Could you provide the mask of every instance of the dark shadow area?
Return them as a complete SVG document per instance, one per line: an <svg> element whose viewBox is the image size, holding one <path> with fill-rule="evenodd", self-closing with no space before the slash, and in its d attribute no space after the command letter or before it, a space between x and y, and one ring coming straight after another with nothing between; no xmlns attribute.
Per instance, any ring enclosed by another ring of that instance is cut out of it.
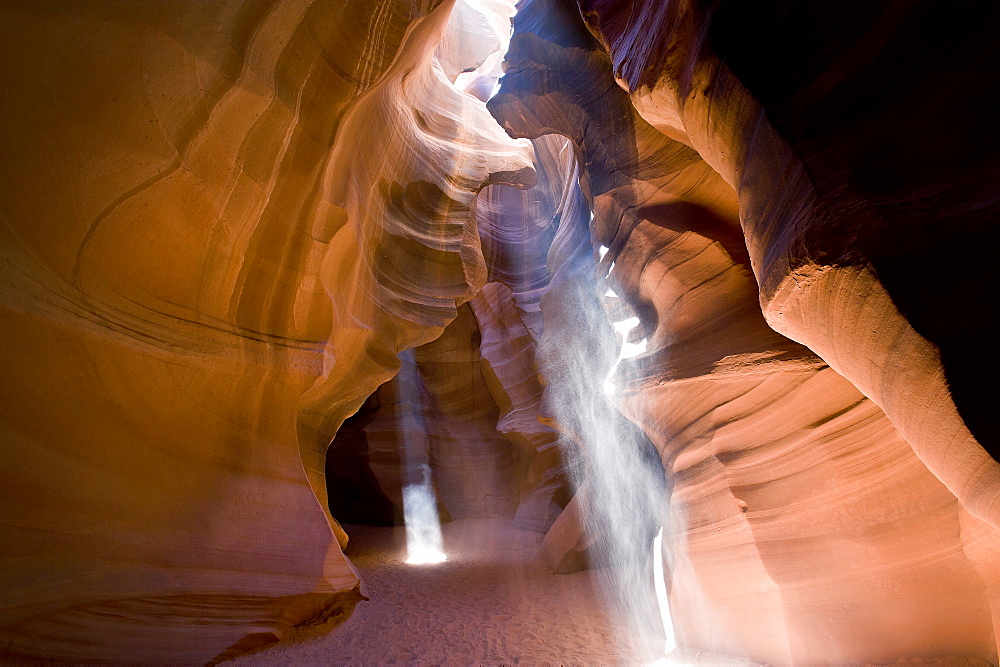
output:
<svg viewBox="0 0 1000 667"><path fill-rule="evenodd" d="M996 248L1000 247L1000 229L994 229L973 239L955 239L951 242L939 244L922 252L875 262L878 272L897 305L917 331L938 346L952 396L967 427L995 460L1000 460L1000 422L997 418L997 379L1000 375L1000 359L995 348L1000 324L1000 290L997 286L997 268Z"/></svg>
<svg viewBox="0 0 1000 667"><path fill-rule="evenodd" d="M1000 320L1000 294L996 287L995 267L1000 263L1000 190L1000 128L1000 4L986 0L955 3L941 1L804 3L781 0L747 3L722 0L709 3L711 48L764 106L769 120L803 162L816 187L823 219L804 240L804 254L828 264L871 261L894 301L914 329L938 347L955 403L967 426L993 458L1000 460L1000 425L996 418L994 380L1000 373L1000 360L993 349Z"/></svg>
<svg viewBox="0 0 1000 667"><path fill-rule="evenodd" d="M695 0L693 12L685 12L683 3L578 1L583 15L612 44L615 71L634 89L655 85L664 73L678 66L671 43L689 27L704 40L693 47L720 60L761 104L770 123L803 164L819 196L814 217L791 252L792 270L803 264L844 265L872 263L899 310L916 330L939 348L955 404L970 430L995 459L1000 457L1000 425L996 422L990 381L1000 373L1000 360L991 351L1000 319L1000 301L992 268L1000 262L997 223L1000 218L1000 66L1000 4L989 0L906 0L881 4L858 0L828 3L793 0ZM633 41L638 29L648 40ZM678 69L681 86L689 84Z"/></svg>
<svg viewBox="0 0 1000 667"><path fill-rule="evenodd" d="M326 476L329 508L331 513L339 522L378 526L401 525L403 521L402 508L391 501L382 489L372 469L367 436L365 428L374 418L381 405L378 392L369 397L355 415L345 420L328 451L326 462Z"/></svg>

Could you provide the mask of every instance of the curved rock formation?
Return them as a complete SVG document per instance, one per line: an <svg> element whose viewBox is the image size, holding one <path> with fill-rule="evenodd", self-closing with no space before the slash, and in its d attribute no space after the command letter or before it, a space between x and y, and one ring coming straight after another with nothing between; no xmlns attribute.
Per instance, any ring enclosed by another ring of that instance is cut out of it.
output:
<svg viewBox="0 0 1000 667"><path fill-rule="evenodd" d="M566 135L577 145L594 206L594 243L610 248L600 267L611 290L606 303L612 321L636 313L641 321L629 340L645 339L645 352L618 365L616 402L656 443L672 481L670 576L675 628L680 644L772 663L891 661L901 657L996 659L999 531L965 511L990 515L966 487L941 485L977 473L977 458L928 459L926 445L948 448L940 433L957 413L937 393L902 407L884 392L916 397L915 374L933 374L915 352L890 365L912 338L877 335L854 342L870 316L891 319L898 310L873 307L871 272L845 267L830 274L868 282L864 289L825 289L803 303L775 298L782 275L803 276L798 267L774 268L764 259L788 257L773 247L779 235L759 231L783 219L809 233L808 217L798 216L816 201L789 172L775 182L775 159L793 160L787 148L778 153L753 111L753 102L715 60L711 87L661 54L699 56L688 16L672 2L669 19L651 20L667 6L583 5L584 14L610 47L611 57L558 5L538 0L521 5L501 91L489 106L512 135L535 138L551 131ZM634 105L661 133L637 115L624 92L607 82L644 56L658 77L651 92L632 79ZM553 563L590 542L558 522L547 547ZM768 327L793 314L805 329L791 331L809 350ZM679 85L692 93L670 108L661 100ZM931 409L941 419L932 429L914 414ZM872 391L873 373L896 379ZM734 119L756 118L756 135ZM864 374L845 360L865 359ZM762 312L754 273L760 277ZM824 340L839 341L833 352Z"/></svg>
<svg viewBox="0 0 1000 667"><path fill-rule="evenodd" d="M491 182L530 186L534 181L529 144L509 139L490 118L483 102L457 89L437 63L435 51L447 27L452 3L447 3L426 19L413 24L394 62L383 78L354 104L338 130L342 140L335 145L327 165L321 202L328 209L315 211L317 221L327 224L333 233L321 270L322 281L335 305L333 331L327 346L324 377L300 399L299 440L304 465L320 500L326 494L322 476L327 446L344 419L355 412L370 394L399 370L398 353L437 338L457 313L456 306L474 297L487 278L475 223L474 202L479 189ZM358 160L357 155L379 155L379 160Z"/></svg>
<svg viewBox="0 0 1000 667"><path fill-rule="evenodd" d="M957 15L944 3L921 2L905 7L832 9L774 1L748 11L735 2L719 2L708 12L696 3L612 2L586 0L580 8L610 50L616 72L642 115L653 125L693 146L735 189L766 318L779 331L809 346L880 406L921 459L971 512L1000 528L1000 465L996 460L998 435L981 390L993 375L980 339L1000 318L1000 300L991 292L976 301L962 295L981 282L967 258L995 245L995 223L999 202L992 187L1000 163L971 147L998 141L990 115L1000 102L992 92L974 105L944 103L947 98L972 99L995 89L997 73L981 64L995 61L998 9L990 3L973 3ZM961 23L929 43L915 38L936 31L946 16ZM926 142L927 121L932 118L938 135Z"/></svg>
<svg viewBox="0 0 1000 667"><path fill-rule="evenodd" d="M357 577L337 546L325 511L322 457L338 423L398 367L394 352L434 338L486 279L471 203L487 182L531 182L530 153L495 127L481 102L454 89L439 61L461 66L460 54L437 50L455 2L287 2L243 4L14 3L3 7L3 69L13 89L3 100L3 298L4 442L3 645L7 656L66 660L200 662L264 641L311 617L341 614L356 598ZM381 161L356 161L358 153L381 156Z"/></svg>
<svg viewBox="0 0 1000 667"><path fill-rule="evenodd" d="M341 551L348 538L328 509L347 521L397 522L404 480L401 442L416 441L430 462L441 510L453 516L505 516L545 535L542 558L555 571L626 563L643 566L661 526L674 633L680 646L770 663L879 663L915 659L997 663L1000 638L1000 427L993 408L1000 301L992 287L997 241L999 10L993 2L822 3L796 1L521 0L511 35L507 0L428 0L133 3L18 0L0 7L0 151L4 155L0 242L0 445L2 452L0 654L9 661L205 663L272 641L294 626L338 623L361 598L359 576ZM652 606L634 608L647 629L660 623Z"/></svg>

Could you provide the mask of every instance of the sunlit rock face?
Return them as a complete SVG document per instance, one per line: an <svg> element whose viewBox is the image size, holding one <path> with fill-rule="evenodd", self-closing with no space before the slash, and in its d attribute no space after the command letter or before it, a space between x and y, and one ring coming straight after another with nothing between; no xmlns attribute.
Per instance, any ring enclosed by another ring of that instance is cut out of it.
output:
<svg viewBox="0 0 1000 667"><path fill-rule="evenodd" d="M546 533L540 557L553 571L566 572L625 557L641 562L660 527L674 630L681 645L775 664L858 663L946 657L996 663L1000 621L1000 505L992 334L1000 317L992 270L997 261L997 9L993 3L875 3L522 0L503 68L512 7L499 0L285 1L273 3L13 2L0 9L2 169L0 303L3 479L0 649L5 659L203 664L273 640L294 625L341 621L361 597L358 575L341 550L348 538L336 520L399 524L415 454L441 518L509 516L517 526ZM622 440L601 459L584 443L596 432ZM608 479L601 470L624 459L642 467Z"/></svg>
<svg viewBox="0 0 1000 667"><path fill-rule="evenodd" d="M996 61L998 8L992 3L975 2L957 12L947 3L923 2L893 8L861 6L842 10L809 4L769 2L751 9L734 2L717 2L710 12L697 3L607 2L581 2L588 24L608 47L617 74L641 114L655 126L693 146L737 191L743 225L765 316L773 327L814 350L881 407L924 463L972 513L1000 527L1000 465L996 463L998 434L993 407L983 391L996 373L984 334L1000 320L1000 302L981 269L995 261L998 200L993 183L1000 169L994 148L1000 139L991 119L998 107L996 69L982 64ZM955 103L977 96L976 104Z"/></svg>
<svg viewBox="0 0 1000 667"><path fill-rule="evenodd" d="M667 560L673 622L681 644L773 663L890 661L903 657L957 657L997 661L999 538L989 500L1000 488L988 482L994 463L970 435L946 390L936 349L907 320L906 305L882 276L886 257L894 257L893 270L919 274L937 239L959 235L920 200L946 187L926 168L927 191L892 206L920 215L921 238L901 239L898 223L872 215L885 200L858 189L835 191L838 207L823 203L803 162L772 127L750 91L710 54L733 34L709 32L717 41L699 41L700 9L680 3L582 3L581 11L600 42L586 31L572 8L537 0L520 5L503 85L489 107L512 135L532 138L555 131L572 139L579 153L595 215L592 243L609 248L598 269L611 291L604 301L611 321L640 316L629 340L647 342L643 354L620 365L615 403L644 429L661 454L670 482ZM837 129L831 98L808 101L812 69L785 85L795 112L788 117L831 178L853 178L850 165L865 136L879 131L874 117L855 143L849 141L853 120ZM584 529L570 529L563 515L548 536L546 556L554 566L588 543ZM814 16L818 54L809 64L839 79L813 84L822 92L851 84L854 71L815 62L831 46ZM885 185L911 189L912 163L891 170L897 158L881 158ZM722 12L748 55L759 40L723 5ZM978 184L987 169L966 184L966 204L993 205ZM995 295L984 293L971 320L994 318ZM764 25L775 11L789 32L796 19L768 6L753 20ZM939 285L929 297L948 309L949 290ZM919 20L896 15L893 30ZM969 221L971 238L986 242L976 223ZM889 119L895 102L870 113ZM865 59L888 57L872 46ZM827 129L810 135L810 121ZM946 368L952 387L961 379Z"/></svg>
<svg viewBox="0 0 1000 667"><path fill-rule="evenodd" d="M200 663L270 640L298 622L342 618L358 598L358 577L340 550L346 536L327 514L323 458L339 423L399 367L396 352L435 339L487 279L472 210L476 192L488 183L528 184L532 178L530 148L505 136L480 101L451 85L457 71L479 68L485 55L440 47L455 2L303 2L267 3L9 3L2 9L3 75L12 90L2 98L2 336L3 556L2 649L6 656L98 661ZM493 26L461 8L465 32Z"/></svg>

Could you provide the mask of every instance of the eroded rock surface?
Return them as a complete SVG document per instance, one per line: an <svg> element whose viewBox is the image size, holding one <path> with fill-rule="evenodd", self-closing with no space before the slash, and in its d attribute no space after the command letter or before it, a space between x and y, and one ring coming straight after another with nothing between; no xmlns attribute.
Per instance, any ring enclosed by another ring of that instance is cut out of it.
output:
<svg viewBox="0 0 1000 667"><path fill-rule="evenodd" d="M386 525L403 524L403 487L422 480L421 465L429 465L428 474L443 516L450 519L513 516L516 510L525 452L518 451L497 429L501 411L491 393L480 351L480 328L468 304L464 304L439 338L412 351L412 364L407 365L389 382L381 386L362 409L340 428L327 457L327 483L331 493L330 508L336 518L347 521Z"/></svg>
<svg viewBox="0 0 1000 667"><path fill-rule="evenodd" d="M594 210L593 244L609 248L598 269L611 290L605 301L612 322L636 314L641 322L629 340L645 339L644 353L619 365L615 400L657 446L673 486L670 496L670 596L679 643L775 663L815 660L842 662L893 660L901 656L966 656L974 660L996 661L998 530L969 511L990 519L990 509L954 480L984 473L975 461L993 462L974 440L941 436L957 416L948 395L929 391L916 376L941 378L931 345L920 341L888 300L876 307L879 284L863 260L827 271L832 282L802 272L803 261L777 248L780 228L808 235L815 195L794 154L765 123L755 102L717 60L703 58L690 17L681 10L657 22L666 5L584 4L584 15L605 44L599 44L558 4L537 0L521 5L501 92L489 105L511 134L532 138L554 131L572 139L580 153ZM594 541L559 518L545 552L554 565ZM802 276L814 296L773 296L786 276ZM630 58L642 61L650 79L628 78ZM615 70L635 91L631 96L609 83ZM689 52L695 75L670 59ZM952 448L949 458L934 458L927 448ZM698 83L698 66L711 70L710 83ZM813 349L780 336L769 323ZM921 410L939 415L931 428ZM816 232L812 238L834 240L836 234ZM784 326L792 312L800 328Z"/></svg>
<svg viewBox="0 0 1000 667"><path fill-rule="evenodd" d="M545 535L541 558L554 571L575 571L608 557L643 558L661 524L674 629L681 646L770 663L858 663L940 658L996 663L1000 629L1000 476L993 340L1000 314L992 273L997 257L997 6L982 0L957 8L936 0L894 5L767 1L521 0L504 66L510 6L501 1L282 1L270 3L12 2L0 10L0 70L8 84L1 100L0 367L7 384L0 405L3 475L0 646L8 659L200 664L272 641L292 625L341 619L360 598L358 575L341 550L348 537L326 509L375 524L399 521L405 442L423 448L445 517L505 517ZM602 456L634 462L636 474L599 482ZM593 432L613 433L621 445L598 454L586 444Z"/></svg>
<svg viewBox="0 0 1000 667"><path fill-rule="evenodd" d="M470 203L486 182L530 183L530 153L492 123L483 103L451 86L447 71L461 65L462 53L438 50L455 2L289 3L9 3L2 10L3 74L12 89L3 99L2 278L4 508L2 646L7 655L74 660L200 663L273 637L330 606L340 607L359 579L337 544L347 538L326 513L322 458L338 424L398 368L395 352L435 338L486 278Z"/></svg>
<svg viewBox="0 0 1000 667"><path fill-rule="evenodd" d="M697 3L607 2L581 2L590 26L607 45L619 76L641 114L653 125L693 146L738 193L742 222L766 317L774 328L809 346L882 408L922 461L971 512L1000 528L1000 464L996 463L998 435L982 392L994 376L993 355L982 353L982 335L1000 321L1000 299L984 286L978 267L993 264L993 258L968 262L995 244L998 199L992 185L1000 166L989 147L1000 140L988 115L998 107L995 69L984 65L996 59L998 11L991 3L973 3L957 15L947 3L921 2L899 7L856 7L843 11L774 1L752 10L724 1L709 12ZM929 38L947 16L953 18L944 34ZM948 101L985 96L973 105Z"/></svg>

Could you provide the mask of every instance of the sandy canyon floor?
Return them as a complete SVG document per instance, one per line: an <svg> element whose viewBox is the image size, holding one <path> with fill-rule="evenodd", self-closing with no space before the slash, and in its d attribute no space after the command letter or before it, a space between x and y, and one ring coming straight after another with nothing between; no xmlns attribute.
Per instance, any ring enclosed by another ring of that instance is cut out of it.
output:
<svg viewBox="0 0 1000 667"><path fill-rule="evenodd" d="M362 575L370 601L359 603L349 620L323 636L277 644L226 664L471 664L610 664L631 662L618 647L599 592L596 577L590 572L553 576L536 559L542 535L514 528L507 519L469 519L450 522L442 527L448 562L431 565L407 565L404 529L345 526L352 539L346 551Z"/></svg>

